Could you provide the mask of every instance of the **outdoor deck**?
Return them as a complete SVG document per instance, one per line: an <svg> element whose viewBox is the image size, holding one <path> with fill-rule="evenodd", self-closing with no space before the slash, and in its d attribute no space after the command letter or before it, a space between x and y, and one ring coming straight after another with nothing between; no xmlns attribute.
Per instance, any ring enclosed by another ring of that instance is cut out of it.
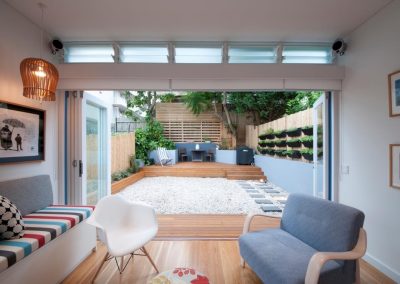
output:
<svg viewBox="0 0 400 284"><path fill-rule="evenodd" d="M181 162L177 164L162 167L159 165L155 165L144 167L144 175L147 177L165 176L188 177L220 177L235 180L253 180L266 179L266 177L261 169L261 168L254 166L226 164L213 162Z"/></svg>

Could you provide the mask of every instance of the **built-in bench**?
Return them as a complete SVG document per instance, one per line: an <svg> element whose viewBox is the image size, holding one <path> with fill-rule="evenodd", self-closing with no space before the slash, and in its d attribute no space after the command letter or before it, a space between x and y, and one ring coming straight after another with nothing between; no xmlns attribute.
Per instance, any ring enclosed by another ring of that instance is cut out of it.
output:
<svg viewBox="0 0 400 284"><path fill-rule="evenodd" d="M0 283L59 283L85 258L89 255L96 246L96 233L94 227L87 225L85 221L95 209L91 206L75 206L53 205L53 195L50 178L46 175L0 182L0 195L5 196L15 204L23 216L25 227L24 237L17 239L0 241Z"/></svg>

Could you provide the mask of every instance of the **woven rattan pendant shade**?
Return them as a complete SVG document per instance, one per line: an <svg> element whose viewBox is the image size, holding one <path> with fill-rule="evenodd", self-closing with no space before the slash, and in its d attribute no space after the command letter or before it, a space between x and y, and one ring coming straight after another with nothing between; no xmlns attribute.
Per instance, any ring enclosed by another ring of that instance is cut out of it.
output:
<svg viewBox="0 0 400 284"><path fill-rule="evenodd" d="M22 79L23 85L23 96L33 99L44 101L55 101L55 93L59 77L58 71L54 65L42 59L38 58L26 58L21 62L20 67L20 71Z"/></svg>

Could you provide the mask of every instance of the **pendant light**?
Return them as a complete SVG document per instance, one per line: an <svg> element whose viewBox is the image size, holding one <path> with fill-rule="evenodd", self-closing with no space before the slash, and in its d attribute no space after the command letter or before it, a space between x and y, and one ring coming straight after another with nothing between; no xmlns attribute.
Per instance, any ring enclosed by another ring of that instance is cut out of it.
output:
<svg viewBox="0 0 400 284"><path fill-rule="evenodd" d="M42 59L43 39L43 18L45 6L43 3L38 3L41 10L41 39L40 58L26 58L21 62L20 67L20 71L23 84L23 96L33 99L43 101L55 101L55 93L59 77L58 71L55 66L46 60Z"/></svg>

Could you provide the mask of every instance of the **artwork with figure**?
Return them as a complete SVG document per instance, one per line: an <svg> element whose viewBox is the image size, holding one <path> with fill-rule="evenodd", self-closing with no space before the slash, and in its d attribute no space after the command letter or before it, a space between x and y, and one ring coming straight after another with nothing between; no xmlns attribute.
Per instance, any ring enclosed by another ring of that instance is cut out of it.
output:
<svg viewBox="0 0 400 284"><path fill-rule="evenodd" d="M400 106L400 79L397 79L395 82L395 104L396 106Z"/></svg>
<svg viewBox="0 0 400 284"><path fill-rule="evenodd" d="M31 156L35 156L39 155L39 128L40 118L38 114L31 113L4 108L0 108L0 158Z"/></svg>

